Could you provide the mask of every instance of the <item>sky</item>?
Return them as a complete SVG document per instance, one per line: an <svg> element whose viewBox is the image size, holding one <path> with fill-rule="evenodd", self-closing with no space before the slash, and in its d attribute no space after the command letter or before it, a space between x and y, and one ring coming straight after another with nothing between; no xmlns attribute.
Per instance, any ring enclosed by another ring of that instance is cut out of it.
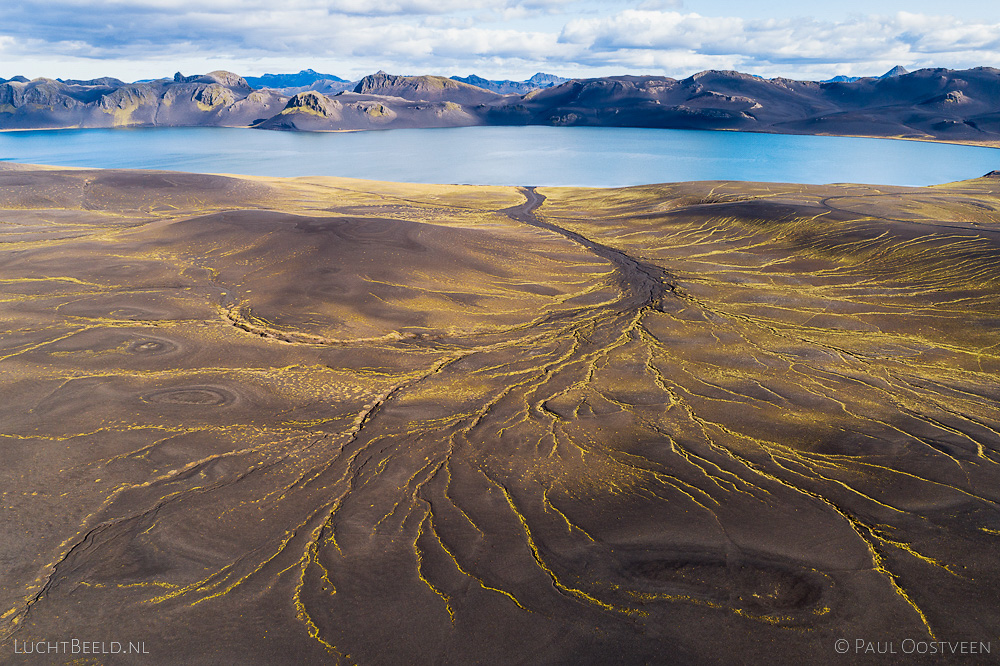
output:
<svg viewBox="0 0 1000 666"><path fill-rule="evenodd" d="M381 69L395 74L480 75L489 78L522 80L539 71L569 77L645 74L685 77L705 69L733 69L762 76L820 80L837 75L879 75L894 66L964 68L984 65L1000 68L1000 3L983 0L834 1L668 0L269 0L1 0L0 5L0 77L92 78L109 75L128 81L225 69L245 76L294 72L308 68L353 80Z"/></svg>

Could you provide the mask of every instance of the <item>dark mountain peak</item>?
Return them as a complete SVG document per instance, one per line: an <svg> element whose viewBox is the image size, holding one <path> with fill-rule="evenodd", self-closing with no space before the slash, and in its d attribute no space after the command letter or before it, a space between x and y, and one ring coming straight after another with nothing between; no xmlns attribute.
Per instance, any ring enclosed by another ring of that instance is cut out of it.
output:
<svg viewBox="0 0 1000 666"><path fill-rule="evenodd" d="M459 81L439 76L426 75L422 76L405 76L391 75L381 70L375 74L363 77L354 89L354 93L400 97L413 101L433 101L446 100L461 103L481 103L498 98L498 93Z"/></svg>
<svg viewBox="0 0 1000 666"><path fill-rule="evenodd" d="M546 73L538 72L525 81L538 87L548 87L561 84L569 80L569 79Z"/></svg>
<svg viewBox="0 0 1000 666"><path fill-rule="evenodd" d="M210 73L206 76L227 87L232 88L237 88L247 90L252 88L244 78L232 72L224 70L217 70Z"/></svg>
<svg viewBox="0 0 1000 666"><path fill-rule="evenodd" d="M175 73L173 79L174 83L204 83L211 84L216 83L230 88L248 91L252 89L248 82L243 78L236 74L225 70L217 70L207 74L199 75L185 76L179 72Z"/></svg>
<svg viewBox="0 0 1000 666"><path fill-rule="evenodd" d="M314 91L304 91L293 96L288 102L286 106L286 110L294 110L308 113L322 117L327 117L334 114L340 107L340 103L327 97L321 93Z"/></svg>
<svg viewBox="0 0 1000 666"><path fill-rule="evenodd" d="M884 79L899 77L910 73L905 68L900 65L897 65L884 74L877 78Z"/></svg>
<svg viewBox="0 0 1000 666"><path fill-rule="evenodd" d="M405 85L407 77L391 75L383 70L380 70L374 74L363 77L358 83L354 90L357 93L369 93L377 90L402 84Z"/></svg>
<svg viewBox="0 0 1000 666"><path fill-rule="evenodd" d="M734 70L704 70L693 75L684 80L686 82L697 82L706 79L732 79L752 81L753 80L760 80L760 77L754 75L742 73Z"/></svg>
<svg viewBox="0 0 1000 666"><path fill-rule="evenodd" d="M450 77L453 80L485 88L492 83L500 83L500 81L493 81L474 74L471 74L465 77L454 76ZM510 81L502 81L506 83Z"/></svg>
<svg viewBox="0 0 1000 666"><path fill-rule="evenodd" d="M60 79L56 79L60 82L67 85L76 86L92 86L115 87L120 87L126 85L125 82L113 77L103 77L89 80Z"/></svg>

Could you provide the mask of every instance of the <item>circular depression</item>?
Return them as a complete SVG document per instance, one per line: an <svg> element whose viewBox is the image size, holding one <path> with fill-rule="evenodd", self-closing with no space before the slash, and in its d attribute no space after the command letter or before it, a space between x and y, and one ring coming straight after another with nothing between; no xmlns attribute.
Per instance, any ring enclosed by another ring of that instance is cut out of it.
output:
<svg viewBox="0 0 1000 666"><path fill-rule="evenodd" d="M128 345L127 350L129 353L146 356L166 354L176 350L178 346L172 342L162 339L147 338L134 341Z"/></svg>
<svg viewBox="0 0 1000 666"><path fill-rule="evenodd" d="M147 403L166 404L188 406L221 406L230 404L236 400L235 394L223 388L214 386L189 386L157 390L143 395L142 400Z"/></svg>

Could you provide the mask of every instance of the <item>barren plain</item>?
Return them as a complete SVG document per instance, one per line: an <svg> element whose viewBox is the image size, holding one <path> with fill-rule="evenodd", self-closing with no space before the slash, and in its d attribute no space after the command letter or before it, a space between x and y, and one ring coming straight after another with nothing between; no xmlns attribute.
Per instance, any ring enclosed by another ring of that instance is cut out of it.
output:
<svg viewBox="0 0 1000 666"><path fill-rule="evenodd" d="M329 178L255 179L162 172L75 170L0 164L0 488L0 637L4 662L39 663L13 648L37 641L143 642L148 655L75 655L76 663L764 663L848 663L833 649L836 639L1000 642L1000 177L923 188L698 182L603 190L402 185Z"/></svg>

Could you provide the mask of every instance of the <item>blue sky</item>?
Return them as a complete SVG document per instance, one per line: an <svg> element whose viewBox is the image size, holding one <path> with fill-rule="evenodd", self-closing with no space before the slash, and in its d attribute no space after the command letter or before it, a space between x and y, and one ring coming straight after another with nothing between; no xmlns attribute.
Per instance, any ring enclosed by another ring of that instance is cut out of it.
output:
<svg viewBox="0 0 1000 666"><path fill-rule="evenodd" d="M932 66L958 68L983 65L1000 67L1000 2L971 0L887 2L855 0L834 2L701 0L304 0L6 0L0 4L0 76L90 78L106 75L131 80L226 69L245 75L313 69L353 79L382 68L393 73L478 74L494 78L523 79L538 71L576 77L631 73L683 77L704 69L734 69L769 77L823 79L837 74L876 75L899 63L910 69Z"/></svg>

